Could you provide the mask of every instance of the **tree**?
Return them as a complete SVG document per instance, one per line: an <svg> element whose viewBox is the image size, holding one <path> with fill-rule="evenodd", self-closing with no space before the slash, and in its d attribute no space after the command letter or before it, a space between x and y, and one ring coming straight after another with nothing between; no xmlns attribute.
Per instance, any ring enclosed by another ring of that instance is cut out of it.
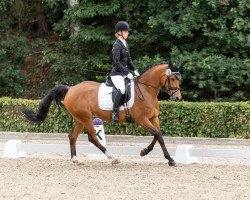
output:
<svg viewBox="0 0 250 200"><path fill-rule="evenodd" d="M42 64L47 63L51 65L47 79L48 87L60 83L72 85L84 80L104 81L106 74L111 66L111 50L114 39L114 25L121 20L126 20L131 24L133 31L129 38L130 49L132 57L140 72L157 62L171 59L176 61L177 57L187 64L181 70L183 74L182 87L184 98L190 100L243 100L250 99L249 89L250 85L250 33L249 16L250 6L248 0L186 0L176 1L154 0L143 1L135 0L119 1L95 0L80 0L73 6L68 6L68 2L76 1L45 0L41 1L36 0L42 7L44 17L41 23L45 21L49 31L60 35L59 41L49 43L43 50ZM23 31L29 29L32 33L38 30L32 22L36 21L34 2L21 0L9 1L3 0L0 4L1 19L0 30L4 27L10 27L14 30ZM72 34L72 25L80 29ZM21 9L17 10L18 4Z"/></svg>
<svg viewBox="0 0 250 200"><path fill-rule="evenodd" d="M78 33L80 29L79 24L78 22L72 22L71 27L71 34L77 34ZM79 5L79 0L68 0L68 3L70 7L72 7L76 5Z"/></svg>
<svg viewBox="0 0 250 200"><path fill-rule="evenodd" d="M42 1L40 0L35 0L36 15L36 19L38 27L38 28L37 32L39 36L43 35L48 34L48 30L46 21L45 16L43 12L42 5Z"/></svg>
<svg viewBox="0 0 250 200"><path fill-rule="evenodd" d="M0 96L5 96L20 97L24 91L25 87L26 80L26 76L22 73L23 66L25 58L25 54L29 53L30 51L30 46L28 41L27 38L23 37L18 37L20 38L10 38L5 40L1 40L0 43Z"/></svg>
<svg viewBox="0 0 250 200"><path fill-rule="evenodd" d="M171 2L151 4L151 10L157 14L150 17L148 21L149 28L148 34L152 42L159 44L160 40L164 42L162 46L170 47L172 51L171 56L177 58L181 58L181 62L187 62L186 67L182 69L184 79L183 81L184 97L192 100L201 99L230 100L246 100L249 96L247 88L250 84L249 80L250 74L249 56L250 54L249 14L250 4L245 0L241 1L237 0L227 1L205 0L207 1L196 0L194 1L180 1L175 4ZM158 35L159 30L162 31Z"/></svg>

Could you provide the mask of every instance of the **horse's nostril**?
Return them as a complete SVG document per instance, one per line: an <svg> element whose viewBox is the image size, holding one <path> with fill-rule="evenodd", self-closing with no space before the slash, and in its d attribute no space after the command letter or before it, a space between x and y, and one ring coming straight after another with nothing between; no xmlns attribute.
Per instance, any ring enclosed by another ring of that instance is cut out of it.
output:
<svg viewBox="0 0 250 200"><path fill-rule="evenodd" d="M176 97L176 100L179 100L179 97Z"/></svg>

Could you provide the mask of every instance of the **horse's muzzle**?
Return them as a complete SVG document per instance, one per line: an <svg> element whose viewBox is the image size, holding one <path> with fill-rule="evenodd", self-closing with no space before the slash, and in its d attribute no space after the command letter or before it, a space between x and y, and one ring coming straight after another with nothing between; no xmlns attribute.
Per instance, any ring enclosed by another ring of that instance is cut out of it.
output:
<svg viewBox="0 0 250 200"><path fill-rule="evenodd" d="M170 99L176 101L180 101L182 99L181 95L174 94L170 96Z"/></svg>

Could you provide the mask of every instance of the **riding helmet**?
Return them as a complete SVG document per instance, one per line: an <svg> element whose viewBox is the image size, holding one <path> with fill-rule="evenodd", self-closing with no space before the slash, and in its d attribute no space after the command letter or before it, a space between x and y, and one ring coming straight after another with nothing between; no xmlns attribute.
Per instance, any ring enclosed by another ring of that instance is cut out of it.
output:
<svg viewBox="0 0 250 200"><path fill-rule="evenodd" d="M132 30L129 25L126 21L119 21L115 26L115 33L117 33L119 31L130 31L128 32L132 31Z"/></svg>

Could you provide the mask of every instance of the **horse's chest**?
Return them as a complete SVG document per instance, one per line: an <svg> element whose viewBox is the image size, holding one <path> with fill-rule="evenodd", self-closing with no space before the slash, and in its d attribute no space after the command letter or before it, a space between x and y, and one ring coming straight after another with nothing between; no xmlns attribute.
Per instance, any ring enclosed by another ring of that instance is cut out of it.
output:
<svg viewBox="0 0 250 200"><path fill-rule="evenodd" d="M159 115L159 111L156 107L148 106L146 107L145 108L145 114L150 118L152 118Z"/></svg>

